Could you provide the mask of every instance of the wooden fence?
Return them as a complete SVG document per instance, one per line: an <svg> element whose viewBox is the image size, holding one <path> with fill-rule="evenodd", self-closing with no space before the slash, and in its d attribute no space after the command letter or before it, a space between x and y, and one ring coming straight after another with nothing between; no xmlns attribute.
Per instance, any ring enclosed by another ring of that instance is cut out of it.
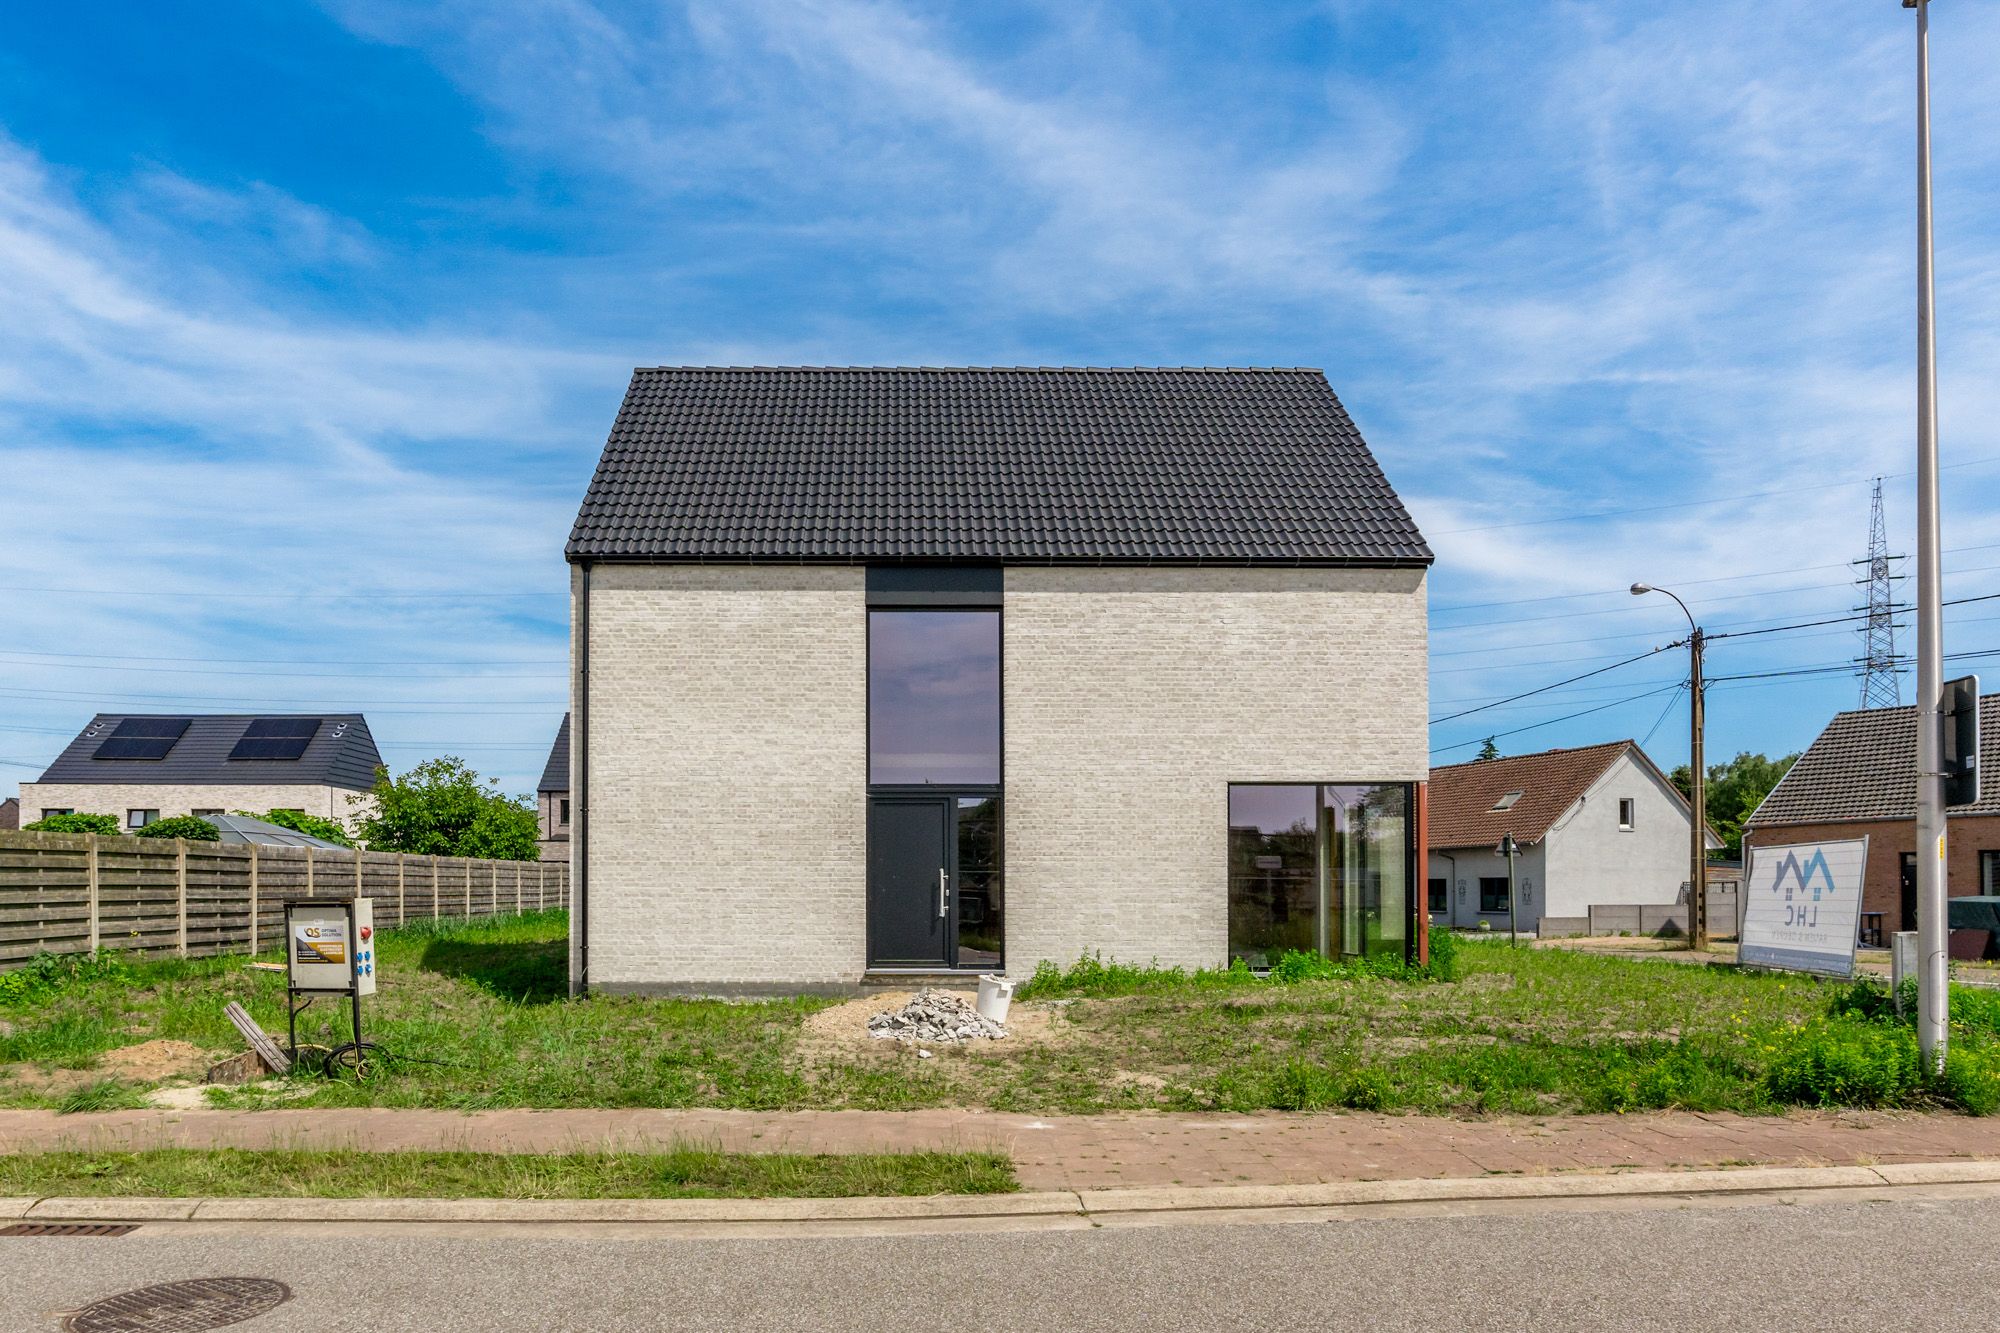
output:
<svg viewBox="0 0 2000 1333"><path fill-rule="evenodd" d="M526 862L420 856L381 852L212 843L130 837L0 831L0 971L42 952L128 950L185 956L250 951L276 945L283 928L283 904L289 899L371 897L378 927L389 928L417 918L472 917L569 905L569 866L560 862Z"/></svg>

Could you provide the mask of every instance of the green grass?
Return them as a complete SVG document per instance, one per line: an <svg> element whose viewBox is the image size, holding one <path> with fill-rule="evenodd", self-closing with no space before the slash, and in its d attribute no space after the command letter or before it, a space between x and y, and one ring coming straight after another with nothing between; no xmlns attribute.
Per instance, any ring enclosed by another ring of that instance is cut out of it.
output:
<svg viewBox="0 0 2000 1333"><path fill-rule="evenodd" d="M82 1196L563 1199L913 1196L1011 1193L1018 1188L1008 1158L995 1153L916 1153L837 1155L736 1154L697 1148L678 1148L664 1153L589 1153L526 1155L461 1152L351 1152L170 1149L111 1153L57 1151L0 1156L0 1196L78 1197Z"/></svg>
<svg viewBox="0 0 2000 1333"><path fill-rule="evenodd" d="M425 922L378 936L381 994L364 1004L366 1035L386 1050L365 1081L298 1076L282 1086L219 1090L210 1097L225 1106L658 1107L901 1109L960 1105L1026 1113L1360 1108L1450 1114L1620 1112L1664 1107L1768 1113L1796 1104L2000 1107L2000 999L1989 991L1954 991L1954 1067L1932 1080L1901 1054L1914 1038L1876 987L1476 940L1456 940L1455 980L1299 963L1276 982L1238 971L1177 972L1095 959L1038 974L1017 1002L1031 1015L1043 1000L1059 1004L1058 1039L979 1043L922 1060L898 1044L858 1041L839 1048L808 1040L807 1021L831 1001L807 999L746 1003L566 994L566 919L556 911L472 922ZM111 1048L166 1037L225 1054L242 1045L221 1010L236 998L271 1032L284 1033L284 977L227 959L130 961L113 968L47 969L30 994L0 1004L0 1106L128 1106L143 1089L112 1082L96 1062ZM302 1020L301 1039L330 1045L347 1039L339 1007L321 1002Z"/></svg>

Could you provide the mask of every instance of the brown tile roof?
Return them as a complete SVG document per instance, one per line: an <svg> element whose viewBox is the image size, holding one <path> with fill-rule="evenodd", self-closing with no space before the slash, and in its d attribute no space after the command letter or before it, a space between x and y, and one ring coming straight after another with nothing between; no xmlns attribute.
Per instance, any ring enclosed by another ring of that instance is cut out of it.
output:
<svg viewBox="0 0 2000 1333"><path fill-rule="evenodd" d="M1539 842L1556 822L1628 749L1643 755L1631 739L1597 745L1465 763L1431 770L1429 781L1429 843L1436 848L1493 848L1508 831L1523 845ZM1507 793L1520 791L1520 797L1507 811L1493 808Z"/></svg>
<svg viewBox="0 0 2000 1333"><path fill-rule="evenodd" d="M1752 815L1747 825L1752 828L1801 823L1915 819L1915 710L1913 706L1850 711L1837 714ZM1981 766L1984 771L1986 754L2000 755L2000 694L1981 697ZM1983 780L1981 802L1953 809L1952 813L2000 814L2000 781Z"/></svg>

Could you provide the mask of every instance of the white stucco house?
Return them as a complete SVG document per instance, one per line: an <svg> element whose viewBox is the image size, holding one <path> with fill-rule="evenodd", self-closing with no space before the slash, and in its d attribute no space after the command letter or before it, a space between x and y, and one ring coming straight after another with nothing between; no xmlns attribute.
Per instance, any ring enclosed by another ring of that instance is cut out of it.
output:
<svg viewBox="0 0 2000 1333"><path fill-rule="evenodd" d="M1459 927L1507 928L1507 862L1496 848L1510 832L1521 849L1515 859L1515 920L1521 931L1538 932L1544 920L1578 934L1591 906L1670 906L1686 900L1689 877L1691 807L1688 802L1633 740L1464 763L1430 770L1427 908L1431 922ZM1707 845L1719 849L1723 843L1710 831Z"/></svg>
<svg viewBox="0 0 2000 1333"><path fill-rule="evenodd" d="M874 977L1028 971L1083 956L1194 966L1271 962L1286 949L1403 955L1423 948L1417 872L1427 759L1426 578L1432 554L1321 372L1295 369L695 368L641 369L634 374L568 543L573 599L568 835L573 868L572 983L576 989L737 994L842 990Z"/></svg>

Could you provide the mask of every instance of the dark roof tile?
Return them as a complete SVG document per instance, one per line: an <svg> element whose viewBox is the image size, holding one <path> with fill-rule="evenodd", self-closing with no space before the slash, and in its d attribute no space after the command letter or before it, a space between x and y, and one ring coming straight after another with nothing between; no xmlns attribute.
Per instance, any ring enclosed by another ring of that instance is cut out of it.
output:
<svg viewBox="0 0 2000 1333"><path fill-rule="evenodd" d="M571 560L921 560L1429 564L1432 554L1321 372L1303 369L797 368L683 368L636 370L567 545Z"/></svg>

